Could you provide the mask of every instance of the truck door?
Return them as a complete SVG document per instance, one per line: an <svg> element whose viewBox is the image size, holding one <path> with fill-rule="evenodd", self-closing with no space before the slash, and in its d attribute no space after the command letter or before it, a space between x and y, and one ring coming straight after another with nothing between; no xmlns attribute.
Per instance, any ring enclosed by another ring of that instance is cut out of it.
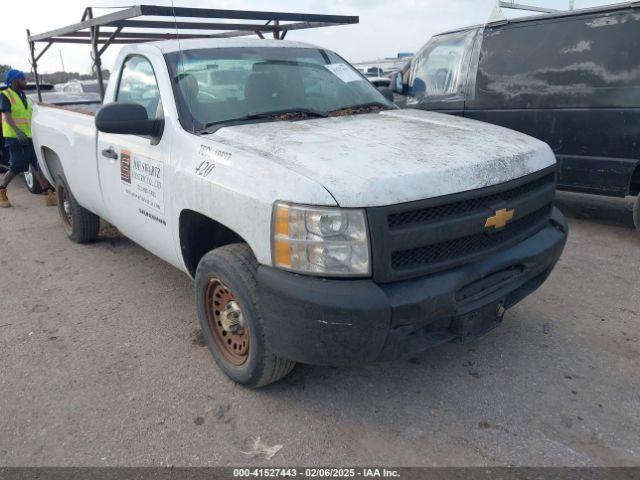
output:
<svg viewBox="0 0 640 480"><path fill-rule="evenodd" d="M97 153L101 186L110 221L125 235L148 250L166 260L175 256L170 230L167 199L167 183L171 175L171 130L165 127L162 138L155 140L142 136L98 133ZM164 118L162 101L158 81L151 62L142 55L131 55L124 61L114 96L115 102L134 102L144 106L150 118Z"/></svg>

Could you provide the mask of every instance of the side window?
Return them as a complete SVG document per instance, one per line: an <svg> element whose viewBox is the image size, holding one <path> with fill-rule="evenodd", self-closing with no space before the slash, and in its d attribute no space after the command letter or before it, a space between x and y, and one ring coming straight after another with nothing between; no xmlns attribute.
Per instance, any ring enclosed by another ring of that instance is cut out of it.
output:
<svg viewBox="0 0 640 480"><path fill-rule="evenodd" d="M116 102L133 102L141 105L146 109L150 119L155 119L163 117L162 105L158 86L154 71L150 63L146 58L139 56L132 56L127 59L123 66L116 96Z"/></svg>
<svg viewBox="0 0 640 480"><path fill-rule="evenodd" d="M410 86L410 95L418 99L426 97L447 97L460 94L466 81L469 56L476 30L468 32L463 32L436 38L429 42L416 57L413 67L412 80Z"/></svg>

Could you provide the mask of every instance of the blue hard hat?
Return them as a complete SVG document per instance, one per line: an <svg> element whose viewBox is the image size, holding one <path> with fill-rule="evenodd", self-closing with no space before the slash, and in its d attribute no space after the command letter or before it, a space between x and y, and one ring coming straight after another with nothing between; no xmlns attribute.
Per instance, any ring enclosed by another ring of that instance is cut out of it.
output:
<svg viewBox="0 0 640 480"><path fill-rule="evenodd" d="M13 81L16 80L21 79L25 79L25 73L19 70L11 69L7 72L6 76L5 83L9 87Z"/></svg>

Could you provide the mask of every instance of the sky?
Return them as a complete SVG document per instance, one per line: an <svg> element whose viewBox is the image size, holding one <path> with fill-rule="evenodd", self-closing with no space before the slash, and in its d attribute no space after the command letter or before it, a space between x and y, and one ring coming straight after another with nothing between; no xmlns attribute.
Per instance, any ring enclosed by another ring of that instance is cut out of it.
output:
<svg viewBox="0 0 640 480"><path fill-rule="evenodd" d="M175 0L175 6L212 8L354 15L360 15L360 24L289 33L286 39L308 42L335 51L352 62L360 62L395 56L399 52L415 52L434 34L452 29L486 22L494 9L497 0ZM13 2L2 9L3 20L0 29L0 63L24 70L29 70L29 53L25 29L30 29L33 35L78 22L86 6L91 5L95 7L132 5L139 3L171 5L171 0L31 0L24 2ZM44 73L62 70L62 61L66 71L89 73L91 66L89 46L56 44L49 49L39 62L39 71ZM569 0L515 0L517 2L557 9L568 9ZM103 67L111 69L120 46L111 46L103 58ZM575 9L613 3L605 0L575 0ZM506 17L512 17L524 14L505 9ZM97 10L106 13L110 10Z"/></svg>

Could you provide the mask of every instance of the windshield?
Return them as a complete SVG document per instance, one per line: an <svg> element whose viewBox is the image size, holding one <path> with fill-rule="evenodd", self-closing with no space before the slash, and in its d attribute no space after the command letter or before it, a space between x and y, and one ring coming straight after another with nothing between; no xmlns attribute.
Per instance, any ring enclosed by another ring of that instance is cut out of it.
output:
<svg viewBox="0 0 640 480"><path fill-rule="evenodd" d="M470 54L477 30L463 32L436 37L431 40L415 57L410 91L411 102L446 97L459 97L466 80Z"/></svg>
<svg viewBox="0 0 640 480"><path fill-rule="evenodd" d="M333 52L310 48L254 47L239 47L189 50L167 54L167 62L174 81L176 98L183 127L189 131L201 131L235 122L264 121L272 119L294 120L333 115L352 114L395 107L361 74Z"/></svg>

